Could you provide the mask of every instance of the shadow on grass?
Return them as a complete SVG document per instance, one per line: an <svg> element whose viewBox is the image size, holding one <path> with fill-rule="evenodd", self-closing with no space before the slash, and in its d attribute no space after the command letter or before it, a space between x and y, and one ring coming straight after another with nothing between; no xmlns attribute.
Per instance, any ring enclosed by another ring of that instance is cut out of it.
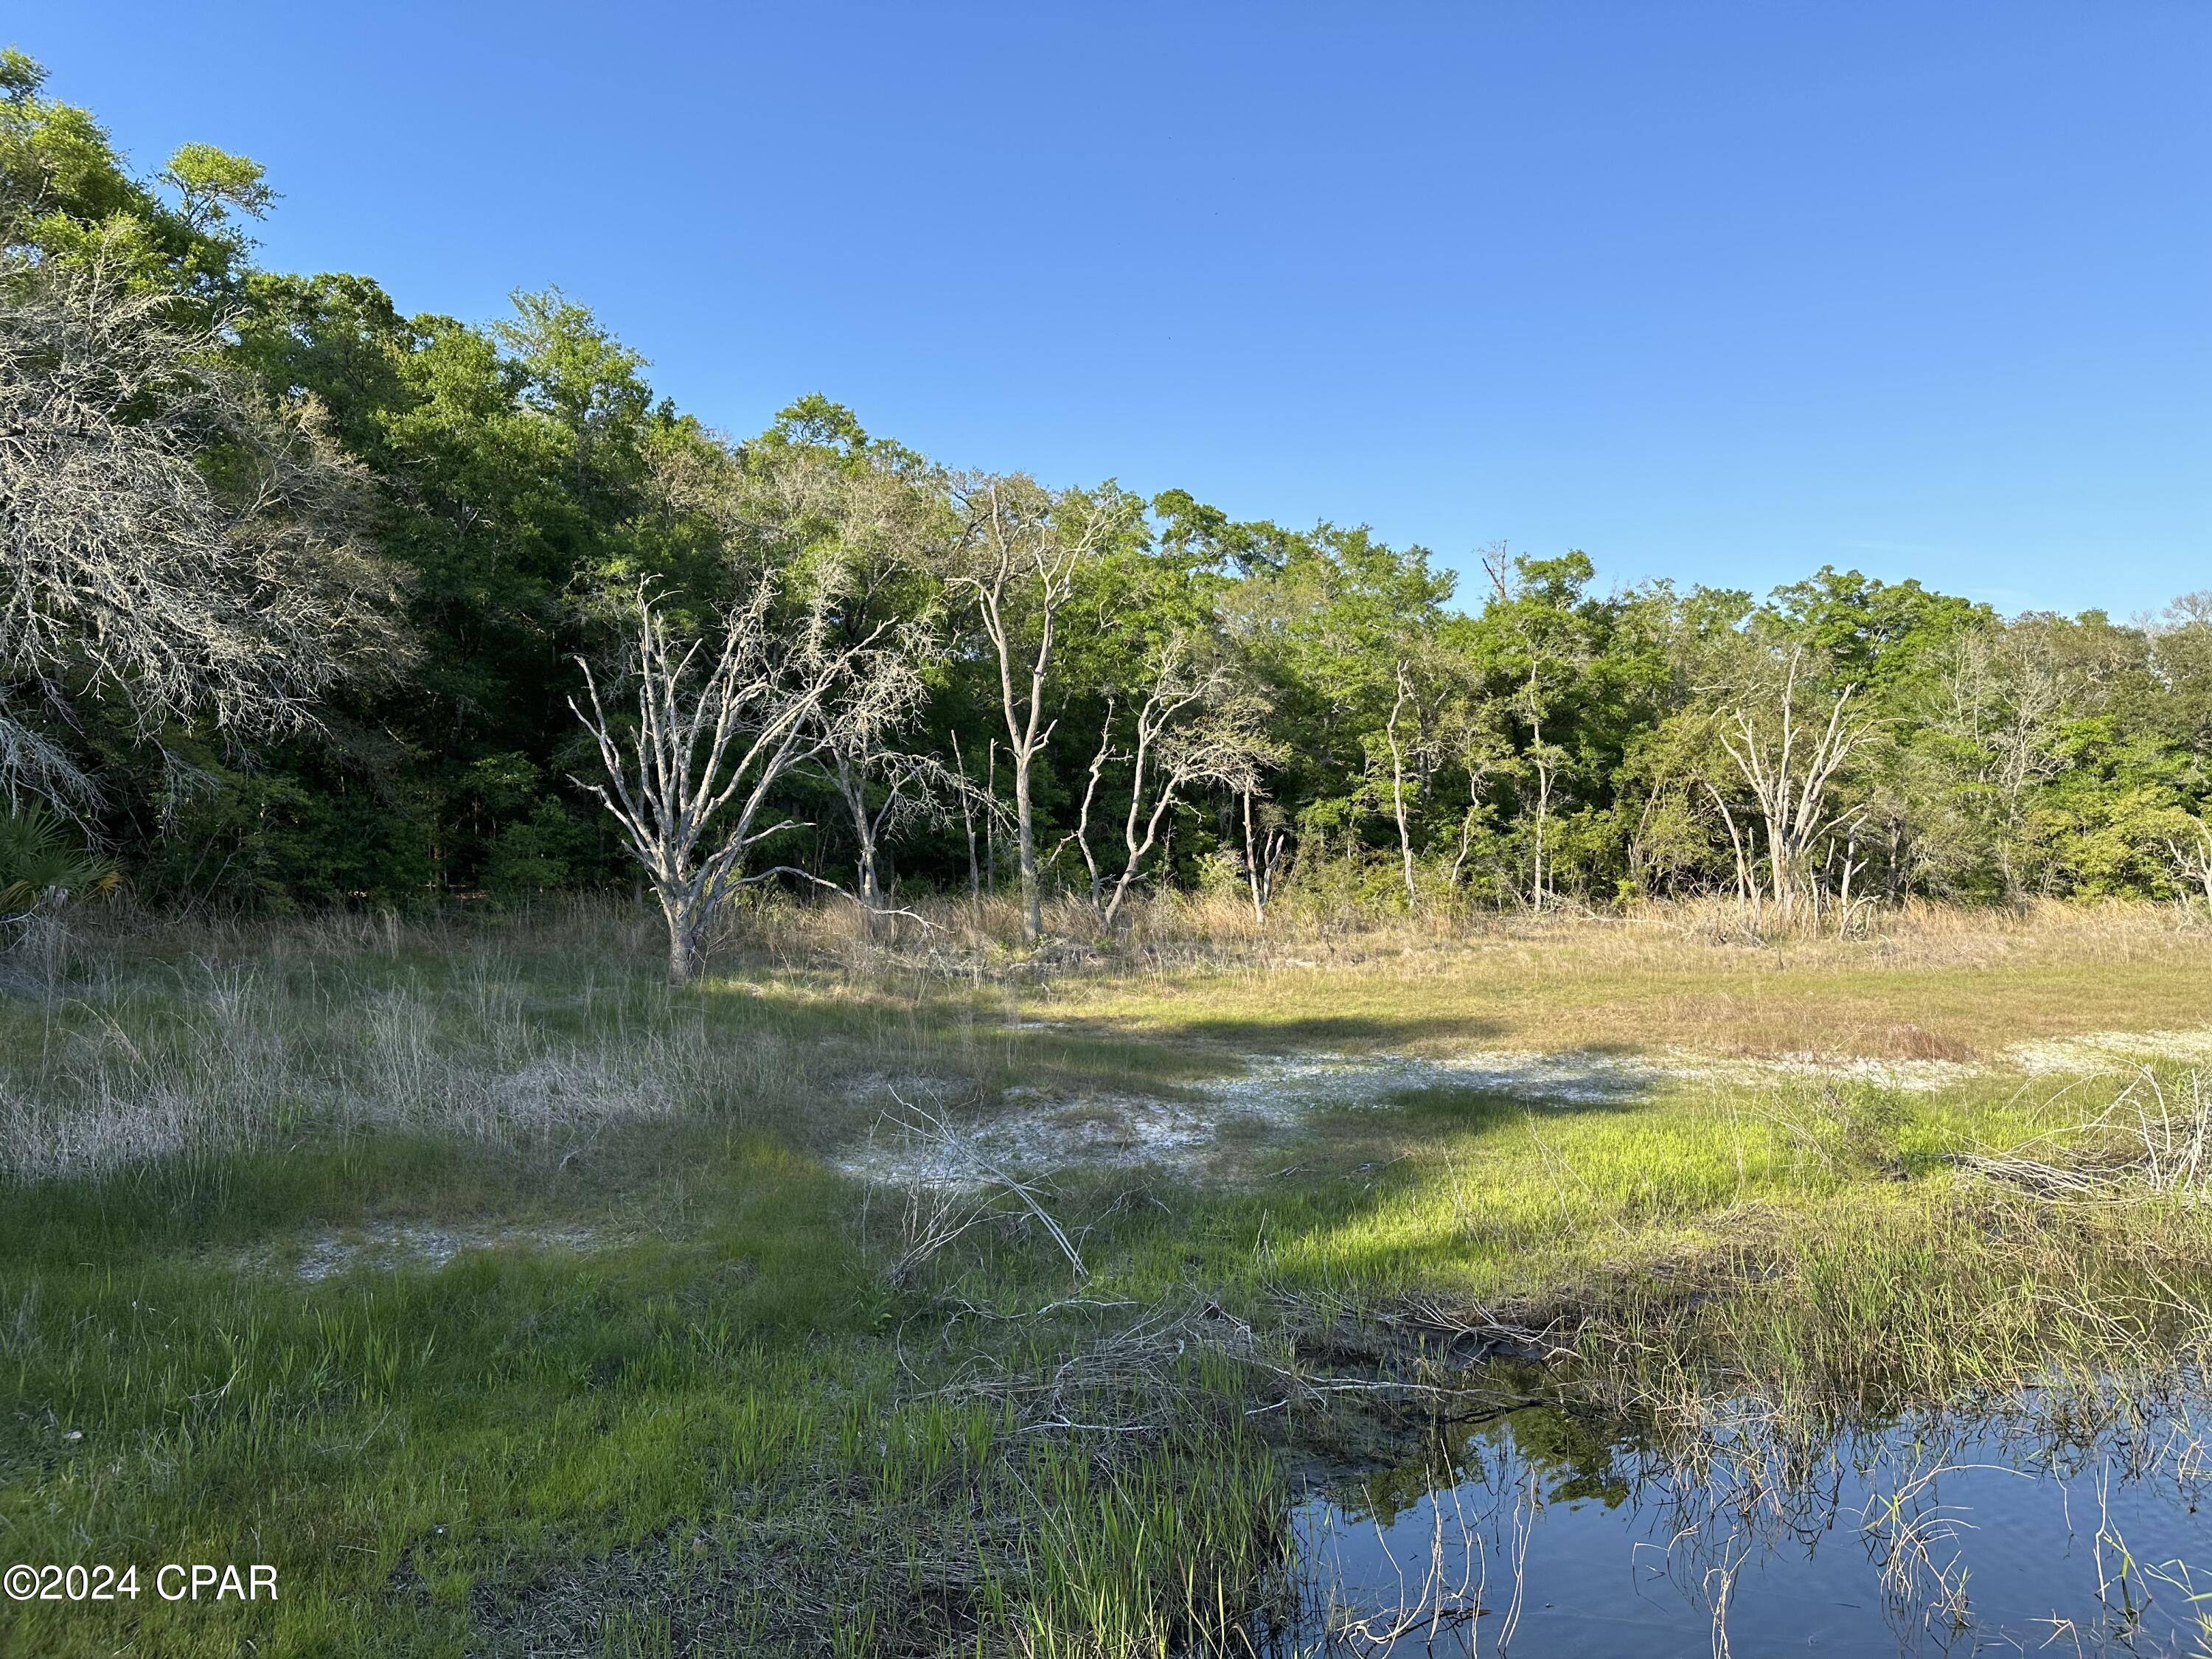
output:
<svg viewBox="0 0 2212 1659"><path fill-rule="evenodd" d="M815 1182L836 1184L806 1158L766 1136L733 1136L725 1126L691 1118L611 1127L591 1141L589 1156L562 1160L543 1150L389 1129L276 1148L188 1150L100 1176L58 1177L0 1191L0 1263L63 1265L252 1245L303 1231L382 1225L481 1226L627 1219L631 1228L666 1221L664 1194L672 1182L690 1185L685 1204L695 1219L712 1217L721 1196L758 1184L763 1158L768 1157Z"/></svg>
<svg viewBox="0 0 2212 1659"><path fill-rule="evenodd" d="M1431 1040L1449 1040L1473 1042L1495 1039L1503 1030L1496 1022L1463 1015L1321 1014L1272 1018L1227 1017L1196 1012L1168 1023L1166 1036L1235 1047L1243 1051L1278 1054L1324 1046L1357 1052L1397 1047Z"/></svg>

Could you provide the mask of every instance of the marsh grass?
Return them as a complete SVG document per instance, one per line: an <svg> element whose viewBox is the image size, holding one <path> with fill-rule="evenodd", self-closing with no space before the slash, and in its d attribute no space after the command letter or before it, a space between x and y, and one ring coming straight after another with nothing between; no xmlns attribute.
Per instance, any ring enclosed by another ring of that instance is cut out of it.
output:
<svg viewBox="0 0 2212 1659"><path fill-rule="evenodd" d="M2053 1377L2171 1379L2202 1352L2212 1299L2212 1241L2190 1181L2057 1194L1992 1177L1967 1162L2032 1146L2055 1167L2094 1152L2065 1134L2118 1100L2127 1078L2037 1078L1993 1063L2018 1040L2205 1025L2212 933L2154 909L1886 918L1870 939L1725 941L1696 915L1559 920L1278 915L1263 935L1235 907L1176 900L1143 908L1127 935L1022 956L994 907L920 907L937 925L873 947L836 910L765 903L745 911L696 986L663 985L651 919L619 905L422 923L375 918L87 929L65 965L0 1002L0 1559L276 1560L282 1607L0 1608L0 1643L26 1652L480 1654L725 1652L1125 1654L1239 1650L1295 1599L1284 1518L1288 1469L1315 1458L1357 1460L1455 1399L1468 1363L1506 1352L1547 1361L1531 1388L1692 1432L1717 1399L1763 1398L1834 1420ZM1941 1088L1887 1088L1877 1073L1664 1074L1615 1096L1564 1102L1433 1086L1304 1111L1283 1133L1225 1145L1205 1180L1146 1167L1071 1167L915 1256L915 1207L831 1166L881 1121L885 1087L919 1079L949 1122L1026 1110L1024 1091L1176 1094L1273 1053L1443 1054L1465 1045L1956 1064ZM2154 1055L2145 1077L2185 1100L2190 1072Z"/></svg>

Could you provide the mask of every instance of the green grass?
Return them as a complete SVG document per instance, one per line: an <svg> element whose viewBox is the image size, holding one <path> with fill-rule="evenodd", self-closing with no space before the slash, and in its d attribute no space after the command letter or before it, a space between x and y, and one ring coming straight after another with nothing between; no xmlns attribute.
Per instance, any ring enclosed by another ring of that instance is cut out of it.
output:
<svg viewBox="0 0 2212 1659"><path fill-rule="evenodd" d="M1454 1089L1313 1114L1287 1139L1229 1151L1205 1185L1129 1168L1065 1171L1048 1201L1091 1270L1081 1285L1036 1225L981 1225L896 1283L903 1206L830 1167L878 1112L856 1079L955 1079L951 1112L994 1113L1008 1087L1172 1094L1256 1053L1526 1045L1896 1056L1899 1044L1990 1054L2002 1037L2204 1024L2207 941L2149 929L2118 945L1960 933L1915 946L1805 947L1802 961L1587 932L1360 951L1325 970L1239 957L964 975L735 958L682 994L656 982L650 927L623 912L441 927L156 932L88 943L70 980L0 1002L0 1121L13 1155L45 1160L0 1202L0 1561L274 1562L278 1605L0 1605L0 1651L210 1655L800 1652L1163 1653L1220 1642L1284 1586L1286 1469L1358 1442L1361 1427L1294 1380L1325 1352L1372 1374L1434 1376L1452 1324L1508 1316L1578 1352L1570 1374L1645 1401L1754 1387L1850 1410L2008 1386L2048 1369L2147 1364L2191 1340L2212 1296L2212 1239L2197 1207L2172 1198L2061 1205L1958 1176L1948 1158L2077 1121L2094 1091L1990 1074L1921 1094L1851 1083L1667 1084L1562 1109Z"/></svg>

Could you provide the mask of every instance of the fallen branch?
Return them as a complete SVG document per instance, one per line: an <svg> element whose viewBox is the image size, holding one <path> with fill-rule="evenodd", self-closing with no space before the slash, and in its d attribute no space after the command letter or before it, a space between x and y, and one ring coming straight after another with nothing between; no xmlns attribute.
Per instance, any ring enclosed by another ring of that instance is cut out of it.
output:
<svg viewBox="0 0 2212 1659"><path fill-rule="evenodd" d="M1067 1232L1041 1203L1035 1188L993 1162L943 1118L893 1092L893 1097L908 1117L890 1119L909 1134L934 1145L955 1167L963 1166L1011 1198L1046 1231L1067 1260L1078 1281L1087 1277L1089 1271ZM974 1225L993 1218L993 1208L983 1205L956 1226L933 1230L929 1255ZM900 1261L901 1272L909 1271L921 1261L911 1248Z"/></svg>

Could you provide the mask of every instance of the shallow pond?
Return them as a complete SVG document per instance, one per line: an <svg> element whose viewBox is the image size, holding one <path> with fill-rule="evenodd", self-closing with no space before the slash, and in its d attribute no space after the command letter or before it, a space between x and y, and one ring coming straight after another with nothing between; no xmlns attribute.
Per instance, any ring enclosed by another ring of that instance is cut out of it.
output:
<svg viewBox="0 0 2212 1659"><path fill-rule="evenodd" d="M2123 1414L2091 1432L2077 1407L2032 1401L1984 1418L1923 1418L1806 1437L1747 1409L1692 1441L1670 1446L1546 1406L1437 1433L1409 1467L1310 1486L1296 1515L1305 1614L1273 1644L1283 1653L1379 1656L1510 1654L1518 1659L1641 1655L2212 1654L2212 1415L2201 1404Z"/></svg>

